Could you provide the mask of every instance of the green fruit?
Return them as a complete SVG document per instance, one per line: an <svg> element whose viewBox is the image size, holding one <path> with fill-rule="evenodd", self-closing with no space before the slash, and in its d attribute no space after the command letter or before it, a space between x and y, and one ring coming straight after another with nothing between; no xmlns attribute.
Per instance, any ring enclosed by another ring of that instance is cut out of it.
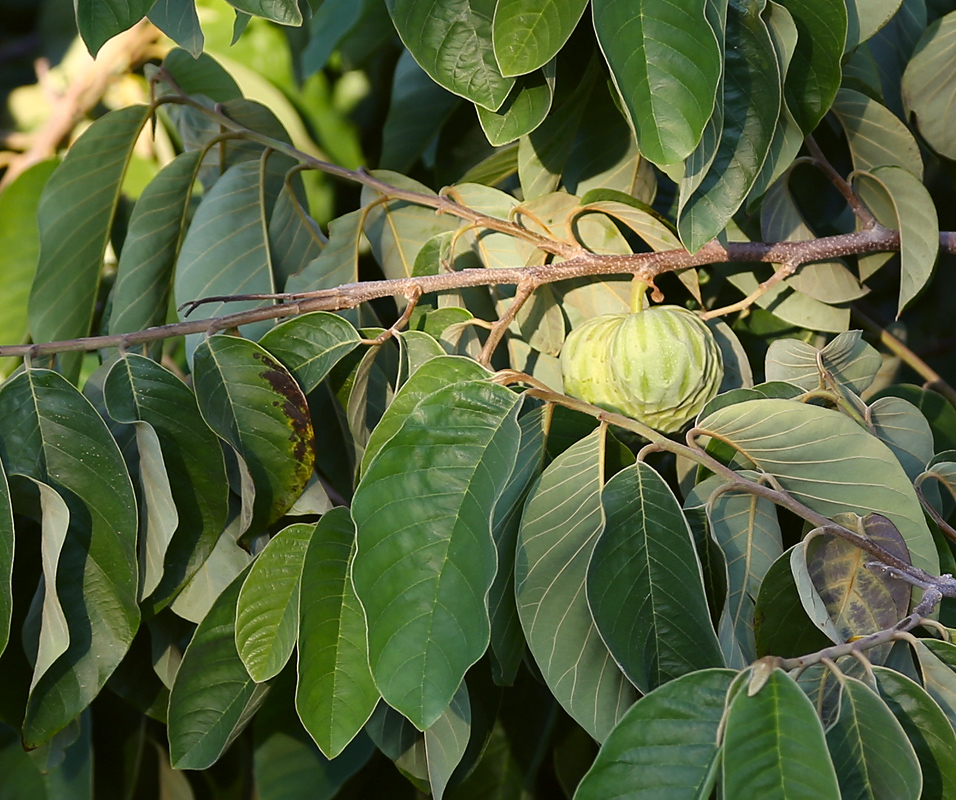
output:
<svg viewBox="0 0 956 800"><path fill-rule="evenodd" d="M591 320L570 333L560 355L566 393L603 408L633 418L664 433L678 432L716 395L723 376L722 356L711 331L694 313L676 306L654 306L644 310L629 314L604 315Z"/></svg>

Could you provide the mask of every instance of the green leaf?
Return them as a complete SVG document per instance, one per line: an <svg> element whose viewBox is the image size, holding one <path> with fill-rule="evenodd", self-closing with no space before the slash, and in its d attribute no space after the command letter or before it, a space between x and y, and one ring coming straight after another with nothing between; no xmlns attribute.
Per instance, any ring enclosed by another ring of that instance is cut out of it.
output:
<svg viewBox="0 0 956 800"><path fill-rule="evenodd" d="M904 123L886 107L861 93L844 87L838 91L833 104L832 110L844 129L855 169L865 171L886 165L894 165L907 170L918 178L923 178L923 163L917 142Z"/></svg>
<svg viewBox="0 0 956 800"><path fill-rule="evenodd" d="M820 364L841 386L845 386L856 394L860 394L871 385L882 365L882 359L879 353L862 339L862 332L857 330L839 334L823 348L819 349L798 339L779 339L770 343L765 360L765 373L767 381L783 381L799 387L805 391L814 391L824 384Z"/></svg>
<svg viewBox="0 0 956 800"><path fill-rule="evenodd" d="M905 400L895 397L884 397L876 400L869 406L869 421L873 425L875 434L893 451L909 478L915 481L932 458L934 453L932 432L926 419L915 406Z"/></svg>
<svg viewBox="0 0 956 800"><path fill-rule="evenodd" d="M74 4L77 27L90 53L95 57L100 48L112 37L130 28L149 12L154 0L77 0Z"/></svg>
<svg viewBox="0 0 956 800"><path fill-rule="evenodd" d="M488 377L488 371L471 359L459 356L442 356L426 361L401 388L370 435L362 460L360 473L365 473L374 457L382 448L401 428L410 414L427 398L451 384L463 381L476 381Z"/></svg>
<svg viewBox="0 0 956 800"><path fill-rule="evenodd" d="M727 11L722 109L723 129L717 150L707 173L690 196L681 195L678 229L685 245L692 253L720 233L749 194L767 157L774 135L781 106L781 93L779 67L772 41L764 19L729 4Z"/></svg>
<svg viewBox="0 0 956 800"><path fill-rule="evenodd" d="M242 585L238 600L235 629L237 651L250 676L258 683L270 680L282 670L292 653L299 631L299 585L306 551L314 528L313 524L297 523L288 526L275 535L258 556Z"/></svg>
<svg viewBox="0 0 956 800"><path fill-rule="evenodd" d="M474 381L450 385L422 401L372 460L354 496L352 511L358 532L358 548L353 567L353 582L365 611L369 633L369 664L382 697L424 731L443 714L468 669L484 652L491 636L486 600L495 572L494 542L491 537L491 512L509 477L517 454L519 432L516 420L519 396L500 386ZM409 607L419 611L409 620Z"/></svg>
<svg viewBox="0 0 956 800"><path fill-rule="evenodd" d="M640 0L625 4L604 0L595 0L592 7L595 29L601 48L635 129L641 152L651 161L661 165L676 164L688 156L697 145L712 112L721 71L720 49L717 37L705 15L706 0L694 0L677 4Z"/></svg>
<svg viewBox="0 0 956 800"><path fill-rule="evenodd" d="M2 655L9 641L13 602L12 587L15 535L12 504L5 470L0 462L0 655Z"/></svg>
<svg viewBox="0 0 956 800"><path fill-rule="evenodd" d="M678 800L708 797L713 786L719 765L718 728L724 712L725 698L736 672L724 669L706 669L685 675L656 689L633 705L605 741L596 759L575 793L575 800L606 800L611 797L629 800Z"/></svg>
<svg viewBox="0 0 956 800"><path fill-rule="evenodd" d="M775 669L761 689L751 697L747 691L739 691L729 706L724 729L722 791L724 797L751 797L769 800L839 800L840 793L835 772L828 753L822 725L810 700L791 678L780 669Z"/></svg>
<svg viewBox="0 0 956 800"><path fill-rule="evenodd" d="M306 393L313 391L327 376L336 364L359 345L361 337L352 325L340 316L326 312L312 312L285 321L268 332L260 341L260 345L282 362Z"/></svg>
<svg viewBox="0 0 956 800"><path fill-rule="evenodd" d="M36 217L38 204L45 185L59 162L54 158L34 165L20 175L0 193L0 272L3 276L4 301L0 314L0 341L12 343L25 341L28 333L28 300L39 254L39 237ZM0 360L0 370L7 372L4 368L5 360Z"/></svg>
<svg viewBox="0 0 956 800"><path fill-rule="evenodd" d="M64 160L46 183L37 211L40 240L40 253L29 301L30 332L34 341L41 342L86 336L90 332L104 256L125 170L133 148L147 117L146 106L130 106L107 114L90 126L70 149ZM79 362L75 356L63 357L67 376L78 376Z"/></svg>
<svg viewBox="0 0 956 800"><path fill-rule="evenodd" d="M295 26L301 25L303 20L302 15L296 0L227 0L227 2L239 11L252 15L264 18L284 25Z"/></svg>
<svg viewBox="0 0 956 800"><path fill-rule="evenodd" d="M299 272L289 277L284 288L288 292L307 292L336 287L343 284L356 282L358 278L358 261L362 238L362 228L365 218L365 210L359 209L332 220L329 227L329 240L322 252L317 258L310 262Z"/></svg>
<svg viewBox="0 0 956 800"><path fill-rule="evenodd" d="M590 613L584 591L589 559L605 523L600 497L605 447L603 430L598 429L557 456L531 491L519 529L515 569L515 591L519 616L532 655L553 695L569 714L597 740L604 740L634 699L634 694L599 635Z"/></svg>
<svg viewBox="0 0 956 800"><path fill-rule="evenodd" d="M440 5L428 0L384 0L402 41L428 75L435 81L450 91L490 110L498 110L514 83L514 79L503 77L496 62L492 42L492 19L496 0L446 0Z"/></svg>
<svg viewBox="0 0 956 800"><path fill-rule="evenodd" d="M434 141L448 118L461 102L460 98L438 85L419 66L409 51L405 49L400 56L394 72L389 108L382 132L382 153L379 163L382 168L402 172L410 170L417 160ZM351 5L354 0L345 0Z"/></svg>
<svg viewBox="0 0 956 800"><path fill-rule="evenodd" d="M368 666L365 619L350 578L351 557L354 550L355 529L347 509L337 507L324 515L313 532L302 571L299 606L298 681L296 693L296 709L303 725L327 758L336 758L356 735L369 718L380 698Z"/></svg>
<svg viewBox="0 0 956 800"><path fill-rule="evenodd" d="M300 176L296 175L284 182L270 217L268 232L269 246L276 285L284 287L288 278L320 255L327 241L315 221L309 215Z"/></svg>
<svg viewBox="0 0 956 800"><path fill-rule="evenodd" d="M348 35L356 29L368 7L372 4L366 0L359 2L352 0L326 0L314 8L309 27L308 43L301 54L303 77L308 78L325 67L329 58Z"/></svg>
<svg viewBox="0 0 956 800"><path fill-rule="evenodd" d="M956 449L956 409L943 397L932 390L906 384L889 386L875 395L874 399L889 396L900 397L916 407L929 424L933 434L934 452L940 452L951 449Z"/></svg>
<svg viewBox="0 0 956 800"><path fill-rule="evenodd" d="M816 331L838 333L846 331L849 326L850 316L848 308L830 306L792 289L783 282L762 294L756 301L756 305L772 313L776 319L790 325ZM759 285L754 269L745 270L727 275L729 282L745 295L749 295L756 291ZM763 277L770 277L768 272Z"/></svg>
<svg viewBox="0 0 956 800"><path fill-rule="evenodd" d="M139 197L132 211L127 234L119 260L112 298L112 312L109 325L110 333L127 333L163 324L167 317L173 272L186 221L192 189L197 177L201 152L191 151L179 156L159 172Z"/></svg>
<svg viewBox="0 0 956 800"><path fill-rule="evenodd" d="M956 734L942 710L920 685L898 672L875 665L873 669L881 696L902 727L914 749L922 772L924 800L936 799L949 800L956 796L956 764L950 756L956 749Z"/></svg>
<svg viewBox="0 0 956 800"><path fill-rule="evenodd" d="M950 159L956 157L956 147L952 135L953 126L956 122L956 110L952 101L956 90L956 72L953 68L953 48L956 41L956 12L950 12L924 29L903 74L901 88L907 116L915 116L916 125L926 142L937 152Z"/></svg>
<svg viewBox="0 0 956 800"><path fill-rule="evenodd" d="M898 314L918 295L931 277L939 249L939 226L935 204L921 180L903 168L895 166L881 166L866 172L855 172L854 184L862 198L882 224L900 231L901 272Z"/></svg>
<svg viewBox="0 0 956 800"><path fill-rule="evenodd" d="M143 602L144 613L152 614L168 603L172 597L195 573L211 552L226 522L228 499L225 465L219 441L202 419L194 394L180 379L152 360L133 354L127 354L111 367L104 384L105 402L110 415L117 422L135 424L140 421L154 430L158 439L175 506L179 524L165 550L162 564L162 578Z"/></svg>
<svg viewBox="0 0 956 800"><path fill-rule="evenodd" d="M841 61L847 36L847 11L844 3L835 3L828 0L780 0L794 18L798 32L798 41L786 78L784 89L787 105L805 135L811 133L830 107L841 82Z"/></svg>
<svg viewBox="0 0 956 800"><path fill-rule="evenodd" d="M545 67L541 70L519 78L506 99L497 111L490 111L480 106L476 106L479 121L489 143L497 147L516 140L536 129L545 119L551 108L554 86L554 68Z"/></svg>
<svg viewBox="0 0 956 800"><path fill-rule="evenodd" d="M527 74L549 62L564 46L583 14L588 0L498 0L495 6L492 32L495 55L502 74L507 77Z"/></svg>
<svg viewBox="0 0 956 800"><path fill-rule="evenodd" d="M204 37L195 4L195 0L156 0L148 14L150 21L161 30L194 58L198 58L203 51Z"/></svg>
<svg viewBox="0 0 956 800"><path fill-rule="evenodd" d="M241 587L246 575L244 570L220 595L195 631L185 652L170 693L168 728L170 760L175 769L205 769L214 763L250 720L268 691L267 685L257 685L249 676L236 648L235 633L236 607Z"/></svg>
<svg viewBox="0 0 956 800"><path fill-rule="evenodd" d="M202 95L216 102L225 103L232 101L242 101L242 93L235 80L213 57L206 53L193 57L184 50L172 49L163 60L163 66L173 79L181 91L189 95ZM235 113L239 106L233 105L223 110L231 117L235 118Z"/></svg>
<svg viewBox="0 0 956 800"><path fill-rule="evenodd" d="M587 601L602 639L631 682L643 693L686 673L725 663L709 615L701 569L688 525L671 490L654 469L640 461L611 477L600 495L606 522L594 545L587 571Z"/></svg>
<svg viewBox="0 0 956 800"><path fill-rule="evenodd" d="M221 296L242 293L269 293L275 291L267 242L266 213L262 191L261 164L257 161L245 161L229 167L203 197L182 243L177 263L174 285L175 302L178 306L208 296ZM203 304L190 313L190 319L202 319L269 305L273 302L255 300L229 303L217 302ZM272 320L265 320L242 327L244 335L257 339L272 327ZM184 312L180 311L180 318L185 319Z"/></svg>
<svg viewBox="0 0 956 800"><path fill-rule="evenodd" d="M937 642L933 640L919 640L913 643L924 687L949 719L951 725L956 729L956 672L953 668L956 664L956 645L946 642Z"/></svg>
<svg viewBox="0 0 956 800"><path fill-rule="evenodd" d="M917 800L921 797L922 777L916 754L900 724L877 693L859 680L846 675L842 682L839 717L826 733L827 742L838 778L842 797L881 798L888 800Z"/></svg>
<svg viewBox="0 0 956 800"><path fill-rule="evenodd" d="M466 683L463 681L447 709L436 722L424 731L424 744L427 763L429 783L432 796L436 800L441 800L452 774L465 754L472 728L472 712Z"/></svg>
<svg viewBox="0 0 956 800"><path fill-rule="evenodd" d="M698 424L703 432L729 444L760 469L774 475L787 492L817 512L829 516L848 511L864 514L874 512L889 518L902 534L915 565L935 574L938 568L936 550L911 483L887 447L848 417L836 411L788 400L767 399L745 401L716 411ZM833 460L833 453L841 453L841 459Z"/></svg>
<svg viewBox="0 0 956 800"><path fill-rule="evenodd" d="M58 561L56 591L70 631L70 646L36 683L31 692L23 730L24 743L36 747L64 727L92 701L125 654L138 627L136 543L137 513L133 489L120 451L98 413L80 393L60 375L51 371L30 369L10 379L0 390L0 417L5 423L0 435L7 474L19 474L47 484L64 495L71 508L69 530Z"/></svg>
<svg viewBox="0 0 956 800"><path fill-rule="evenodd" d="M902 0L847 0L846 4L848 20L845 52L850 53L861 43L869 39L892 18L902 4Z"/></svg>
<svg viewBox="0 0 956 800"><path fill-rule="evenodd" d="M255 517L259 524L273 523L287 511L302 492L311 476L315 457L314 435L307 402L301 389L286 369L260 346L245 339L218 334L203 341L195 352L194 375L196 395L204 418L211 428L241 454L247 464L256 488Z"/></svg>

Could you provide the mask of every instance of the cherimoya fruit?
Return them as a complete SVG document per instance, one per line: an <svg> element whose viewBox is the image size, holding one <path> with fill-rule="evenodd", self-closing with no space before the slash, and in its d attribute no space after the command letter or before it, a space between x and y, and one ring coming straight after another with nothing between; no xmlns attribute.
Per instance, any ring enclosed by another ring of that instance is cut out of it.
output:
<svg viewBox="0 0 956 800"><path fill-rule="evenodd" d="M611 411L628 416L664 433L677 432L693 419L716 394L724 373L721 352L710 329L695 314L681 307L662 305L628 314L603 315L588 321L570 333L561 351L561 362L566 394Z"/></svg>

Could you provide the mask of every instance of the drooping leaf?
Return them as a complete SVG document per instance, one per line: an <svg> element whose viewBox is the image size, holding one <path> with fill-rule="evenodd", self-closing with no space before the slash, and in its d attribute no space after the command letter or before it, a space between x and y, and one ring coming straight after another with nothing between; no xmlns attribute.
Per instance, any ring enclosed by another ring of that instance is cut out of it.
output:
<svg viewBox="0 0 956 800"><path fill-rule="evenodd" d="M224 104L242 99L242 93L235 80L216 59L207 53L194 57L184 50L173 48L163 60L163 67L175 81L180 90L189 95L202 95L216 102ZM235 118L235 111L238 106L224 106L224 110L230 117Z"/></svg>
<svg viewBox="0 0 956 800"><path fill-rule="evenodd" d="M923 163L916 140L901 120L888 109L866 95L848 88L844 88L837 92L832 110L844 129L855 169L865 171L884 165L894 165L907 170L918 178L923 178Z"/></svg>
<svg viewBox="0 0 956 800"><path fill-rule="evenodd" d="M226 0L236 9L250 15L261 17L284 25L297 26L302 25L302 15L296 0Z"/></svg>
<svg viewBox="0 0 956 800"><path fill-rule="evenodd" d="M424 732L424 743L430 789L435 800L441 800L452 774L465 754L472 728L472 712L466 683L462 682L446 711L428 728Z"/></svg>
<svg viewBox="0 0 956 800"><path fill-rule="evenodd" d="M5 425L0 433L4 465L9 474L20 474L51 486L71 505L70 524L58 561L55 589L70 632L69 647L32 686L23 729L24 742L35 747L63 728L92 701L125 654L138 627L136 541L137 518L135 496L120 451L104 423L89 401L58 373L31 368L10 379L0 390L0 415Z"/></svg>
<svg viewBox="0 0 956 800"><path fill-rule="evenodd" d="M936 209L927 189L917 177L901 167L891 165L878 167L866 172L856 172L854 184L863 200L881 223L900 232L901 271L898 314L919 294L931 277L939 249L939 226Z"/></svg>
<svg viewBox="0 0 956 800"><path fill-rule="evenodd" d="M435 81L450 91L490 110L497 110L504 101L514 82L513 78L503 77L496 62L492 42L492 18L495 7L495 0L454 0L438 5L428 0L386 0L386 5L402 41L428 75Z"/></svg>
<svg viewBox="0 0 956 800"><path fill-rule="evenodd" d="M195 4L195 0L155 0L148 14L149 20L194 58L198 58L203 51L204 37Z"/></svg>
<svg viewBox="0 0 956 800"><path fill-rule="evenodd" d="M130 28L149 12L154 0L77 0L74 4L77 27L90 53L95 57L101 46L114 36Z"/></svg>
<svg viewBox="0 0 956 800"><path fill-rule="evenodd" d="M596 759L575 793L576 800L604 800L611 797L635 800L698 798L709 796L719 770L718 728L724 712L725 697L736 672L724 669L707 669L690 673L659 687L633 705L605 741Z"/></svg>
<svg viewBox="0 0 956 800"><path fill-rule="evenodd" d="M588 0L560 0L554 3L543 0L500 0L495 4L492 33L495 55L503 76L515 76L527 74L549 62L563 47L583 14Z"/></svg>
<svg viewBox="0 0 956 800"><path fill-rule="evenodd" d="M554 81L554 69L546 67L529 75L520 77L504 102L497 111L490 111L480 106L476 106L479 121L490 144L497 147L514 141L536 129L544 120L550 110L553 97Z"/></svg>
<svg viewBox="0 0 956 800"><path fill-rule="evenodd" d="M70 149L66 157L46 183L37 210L40 239L40 253L29 301L29 324L33 340L40 342L85 336L90 332L104 256L125 170L134 145L146 120L146 106L130 106L106 114L89 127ZM79 362L75 357L62 357L67 376L78 376Z"/></svg>
<svg viewBox="0 0 956 800"><path fill-rule="evenodd" d="M926 419L914 405L907 401L897 397L884 397L876 400L869 406L869 418L876 434L895 454L904 470L911 480L915 480L932 458L934 453L932 432Z"/></svg>
<svg viewBox="0 0 956 800"><path fill-rule="evenodd" d="M296 709L303 724L327 758L336 758L365 724L380 698L369 670L367 653L365 619L350 578L351 557L354 550L355 528L346 509L336 508L324 515L313 532L302 571L299 607L298 682L296 693Z"/></svg>
<svg viewBox="0 0 956 800"><path fill-rule="evenodd" d="M645 693L683 674L708 667L723 666L724 661L709 615L700 566L690 531L674 494L656 471L640 461L611 478L600 495L606 522L594 545L587 571L586 590L588 605L602 639L631 682Z"/></svg>
<svg viewBox="0 0 956 800"><path fill-rule="evenodd" d="M243 583L238 599L235 628L237 651L250 676L259 684L276 676L285 665L292 653L299 631L299 596L300 578L314 525L305 523L296 523L286 527L272 538L253 564Z"/></svg>
<svg viewBox="0 0 956 800"><path fill-rule="evenodd" d="M194 375L196 395L204 418L211 428L243 456L255 485L255 518L261 524L275 521L289 509L305 487L312 472L315 456L314 434L305 395L287 370L260 346L246 339L218 334L203 341L195 352Z"/></svg>
<svg viewBox="0 0 956 800"><path fill-rule="evenodd" d="M258 161L244 161L230 167L203 197L182 243L176 267L174 293L177 306L208 296L274 292L274 286L267 239L266 210L263 205L261 166ZM243 301L226 304L217 302L200 305L190 315L191 319L200 319L269 305L272 301ZM243 334L257 339L272 327L272 321L266 320L243 327Z"/></svg>
<svg viewBox="0 0 956 800"><path fill-rule="evenodd" d="M179 769L204 769L214 763L250 720L268 691L268 685L257 685L249 675L238 654L235 637L236 607L240 589L247 574L243 570L217 599L194 633L184 655L171 690L168 720L170 759L173 767Z"/></svg>
<svg viewBox="0 0 956 800"><path fill-rule="evenodd" d="M642 0L626 4L615 3L611 0L596 0L592 5L595 31L613 77L636 131L639 146L645 157L657 164L666 165L680 162L695 149L712 112L721 68L718 39L705 14L705 0L673 4Z"/></svg>
<svg viewBox="0 0 956 800"><path fill-rule="evenodd" d="M869 39L892 18L901 5L902 0L847 0L846 5L848 20L845 50L849 54L861 43Z"/></svg>
<svg viewBox="0 0 956 800"><path fill-rule="evenodd" d="M902 77L901 89L907 114L914 116L919 132L934 150L948 158L956 157L956 148L951 134L954 122L954 107L952 101L956 88L956 74L952 67L952 49L956 34L956 12L950 12L924 29L912 57L908 62Z"/></svg>
<svg viewBox="0 0 956 800"><path fill-rule="evenodd" d="M724 797L759 797L764 800L837 800L841 797L836 774L828 752L822 724L811 702L790 676L776 668L761 689L752 696L746 691L740 690L730 703L724 728L722 790Z"/></svg>
<svg viewBox="0 0 956 800"><path fill-rule="evenodd" d="M150 592L142 605L147 613L154 613L166 603L196 571L211 552L225 524L228 507L226 475L222 452L218 440L202 419L194 394L174 375L153 361L135 354L128 354L111 368L104 385L105 402L111 417L118 422L132 424L141 421L153 429L159 440L179 523L171 540L164 550L161 580Z"/></svg>
<svg viewBox="0 0 956 800"><path fill-rule="evenodd" d="M312 392L328 375L334 366L360 344L361 337L352 325L340 316L326 312L312 312L283 322L268 332L260 341L260 345L282 362L306 393Z"/></svg>
<svg viewBox="0 0 956 800"><path fill-rule="evenodd" d="M956 729L956 655L956 644L928 639L918 641L913 644L924 688L936 702L948 718L951 724Z"/></svg>
<svg viewBox="0 0 956 800"><path fill-rule="evenodd" d="M563 451L544 472L528 498L519 531L515 568L515 590L519 617L532 655L555 698L595 739L604 740L631 703L635 694L599 636L588 606L584 591L589 559L605 522L600 496L603 483L604 433L600 428Z"/></svg>
<svg viewBox="0 0 956 800"><path fill-rule="evenodd" d="M284 289L288 278L320 255L327 240L320 230L316 221L309 216L300 177L296 175L284 182L269 220L268 235L272 266L277 286Z"/></svg>
<svg viewBox="0 0 956 800"><path fill-rule="evenodd" d="M916 407L929 424L933 434L934 452L956 449L956 409L937 392L912 385L896 384L885 389L873 396L874 401L884 397L900 397Z"/></svg>
<svg viewBox="0 0 956 800"><path fill-rule="evenodd" d="M369 663L381 695L421 729L429 728L447 708L467 670L487 648L490 633L486 599L495 573L494 543L491 536L491 511L513 468L518 446L518 396L509 390L484 382L471 381L450 385L423 400L371 462L354 496L352 510L357 529L358 550L353 565L353 582L365 612L369 633ZM407 616L410 606L421 610L411 621Z"/></svg>
<svg viewBox="0 0 956 800"><path fill-rule="evenodd" d="M745 401L716 411L700 422L699 427L710 435L731 445L760 469L774 475L791 495L814 510L828 516L844 512L878 513L891 520L903 536L914 564L935 574L938 567L936 551L911 483L887 447L848 417L836 411L788 400L767 399Z"/></svg>
<svg viewBox="0 0 956 800"><path fill-rule="evenodd" d="M951 800L956 794L956 765L950 756L956 747L956 734L945 715L929 694L916 682L894 670L874 665L874 670L880 695L902 727L914 749L922 772L923 790L922 799Z"/></svg>
<svg viewBox="0 0 956 800"><path fill-rule="evenodd" d="M799 339L778 339L770 343L765 360L765 374L768 381L782 381L793 384L806 391L812 391L820 387L823 380L818 362L822 363L824 369L840 384L859 394L871 385L882 363L879 353L863 340L861 331L850 331L837 336L821 350Z"/></svg>
<svg viewBox="0 0 956 800"><path fill-rule="evenodd" d="M163 324L167 316L173 271L184 230L189 201L199 166L200 151L190 151L179 156L163 169L147 186L134 206L119 262L113 292L113 312L110 319L110 333L125 333Z"/></svg>
<svg viewBox="0 0 956 800"><path fill-rule="evenodd" d="M921 796L922 776L916 754L899 722L878 694L864 683L847 675L842 681L839 716L826 733L827 742L840 785L841 796L893 800L918 800Z"/></svg>

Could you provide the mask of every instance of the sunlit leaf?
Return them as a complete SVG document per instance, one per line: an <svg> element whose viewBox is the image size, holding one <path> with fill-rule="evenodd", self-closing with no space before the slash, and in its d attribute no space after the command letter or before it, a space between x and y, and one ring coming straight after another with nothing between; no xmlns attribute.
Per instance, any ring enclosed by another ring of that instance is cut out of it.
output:
<svg viewBox="0 0 956 800"><path fill-rule="evenodd" d="M288 292L307 292L330 288L357 281L359 249L361 244L362 225L365 218L364 210L357 210L341 216L332 221L329 228L329 240L318 257L311 261L299 272L289 277L284 288Z"/></svg>
<svg viewBox="0 0 956 800"><path fill-rule="evenodd" d="M154 0L77 0L74 6L78 29L91 54L95 56L104 43L114 36L130 28L148 13Z"/></svg>
<svg viewBox="0 0 956 800"><path fill-rule="evenodd" d="M298 26L302 24L302 15L296 0L226 0L236 9L251 15L262 17L284 25Z"/></svg>
<svg viewBox="0 0 956 800"><path fill-rule="evenodd" d="M589 607L600 635L622 670L643 693L686 673L725 663L708 612L701 570L689 528L674 494L656 471L640 461L611 478L600 495L606 522L594 545L587 572L586 592Z"/></svg>
<svg viewBox="0 0 956 800"><path fill-rule="evenodd" d="M238 599L235 628L236 644L239 655L251 677L258 683L272 679L283 668L291 655L299 632L299 594L300 578L314 525L303 523L296 523L285 528L272 538L253 564L243 583Z"/></svg>
<svg viewBox="0 0 956 800"><path fill-rule="evenodd" d="M933 457L933 436L928 422L916 407L907 401L897 397L884 397L874 401L869 408L869 419L877 436L894 452L907 475L914 481Z"/></svg>
<svg viewBox="0 0 956 800"><path fill-rule="evenodd" d="M327 241L315 221L309 215L299 176L295 176L289 181L285 182L275 204L269 221L268 236L272 265L277 286L284 288L288 277L300 271L304 266L319 256Z"/></svg>
<svg viewBox="0 0 956 800"><path fill-rule="evenodd" d="M920 133L933 149L948 158L956 157L956 145L953 140L954 110L953 98L956 93L956 70L953 63L953 48L956 41L956 12L952 12L937 20L924 30L902 77L901 89L907 113L914 116Z"/></svg>
<svg viewBox="0 0 956 800"><path fill-rule="evenodd" d="M553 97L554 79L554 69L545 68L518 79L505 101L497 111L490 111L480 106L476 107L479 121L490 144L497 147L516 140L532 131L542 123L550 110Z"/></svg>
<svg viewBox="0 0 956 800"><path fill-rule="evenodd" d="M467 670L485 651L491 634L486 602L496 565L490 513L512 470L518 447L518 395L502 387L475 381L450 385L422 401L370 463L354 497L352 511L359 535L352 577L369 626L369 665L382 696L423 730L444 713ZM409 607L420 609L410 620Z"/></svg>
<svg viewBox="0 0 956 800"><path fill-rule="evenodd" d="M428 728L424 731L424 741L430 789L435 800L441 800L452 774L464 755L471 732L472 713L466 684L463 681L446 711Z"/></svg>
<svg viewBox="0 0 956 800"><path fill-rule="evenodd" d="M255 517L262 524L275 521L291 506L305 487L311 475L315 457L314 435L307 402L303 392L287 370L259 345L238 337L219 335L204 340L196 350L194 366L195 390L203 416L212 429L239 452L246 462L256 486Z"/></svg>
<svg viewBox="0 0 956 800"><path fill-rule="evenodd" d="M718 40L705 15L705 0L675 4L641 0L624 5L610 0L595 0L593 7L594 24L600 45L634 126L642 153L652 162L664 165L682 161L696 146L713 109L721 67Z"/></svg>
<svg viewBox="0 0 956 800"><path fill-rule="evenodd" d="M768 381L781 381L794 384L807 392L820 388L823 378L820 371L820 365L840 384L859 394L871 385L882 363L879 353L863 339L860 330L840 334L823 348L819 349L798 339L779 339L771 342L766 355L765 374Z"/></svg>
<svg viewBox="0 0 956 800"><path fill-rule="evenodd" d="M600 495L603 484L604 432L599 429L565 450L547 468L529 496L519 531L515 569L515 588L518 612L532 655L552 693L573 718L595 738L603 741L634 699L634 693L600 637L587 604L585 585L589 559L605 522Z"/></svg>
<svg viewBox="0 0 956 800"><path fill-rule="evenodd" d="M267 685L257 685L248 674L236 648L235 635L236 605L245 574L241 573L219 597L194 633L185 652L171 691L168 719L170 758L173 767L179 769L204 769L214 763L250 720L268 691Z"/></svg>
<svg viewBox="0 0 956 800"><path fill-rule="evenodd" d="M611 797L633 800L656 800L660 798L699 798L708 796L717 777L719 766L718 727L724 712L725 697L736 672L724 669L707 669L693 672L661 686L635 703L605 741L596 759L575 793L576 800L604 800Z"/></svg>
<svg viewBox="0 0 956 800"><path fill-rule="evenodd" d="M296 710L306 729L327 757L336 758L367 721L380 698L368 667L365 620L350 578L351 557L354 547L355 528L346 509L337 507L324 515L313 532L302 571L299 607L298 682L296 693Z"/></svg>
<svg viewBox="0 0 956 800"><path fill-rule="evenodd" d="M202 52L204 43L204 38L194 0L156 0L148 14L149 20L196 59Z"/></svg>
<svg viewBox="0 0 956 800"><path fill-rule="evenodd" d="M886 165L898 166L909 171L918 178L923 178L923 163L916 140L901 120L884 106L863 94L844 87L837 93L832 110L844 129L855 169L863 171Z"/></svg>
<svg viewBox="0 0 956 800"><path fill-rule="evenodd" d="M497 62L504 76L524 75L542 66L552 59L565 44L583 14L588 0L499 0L495 5L493 23L493 42Z"/></svg>

